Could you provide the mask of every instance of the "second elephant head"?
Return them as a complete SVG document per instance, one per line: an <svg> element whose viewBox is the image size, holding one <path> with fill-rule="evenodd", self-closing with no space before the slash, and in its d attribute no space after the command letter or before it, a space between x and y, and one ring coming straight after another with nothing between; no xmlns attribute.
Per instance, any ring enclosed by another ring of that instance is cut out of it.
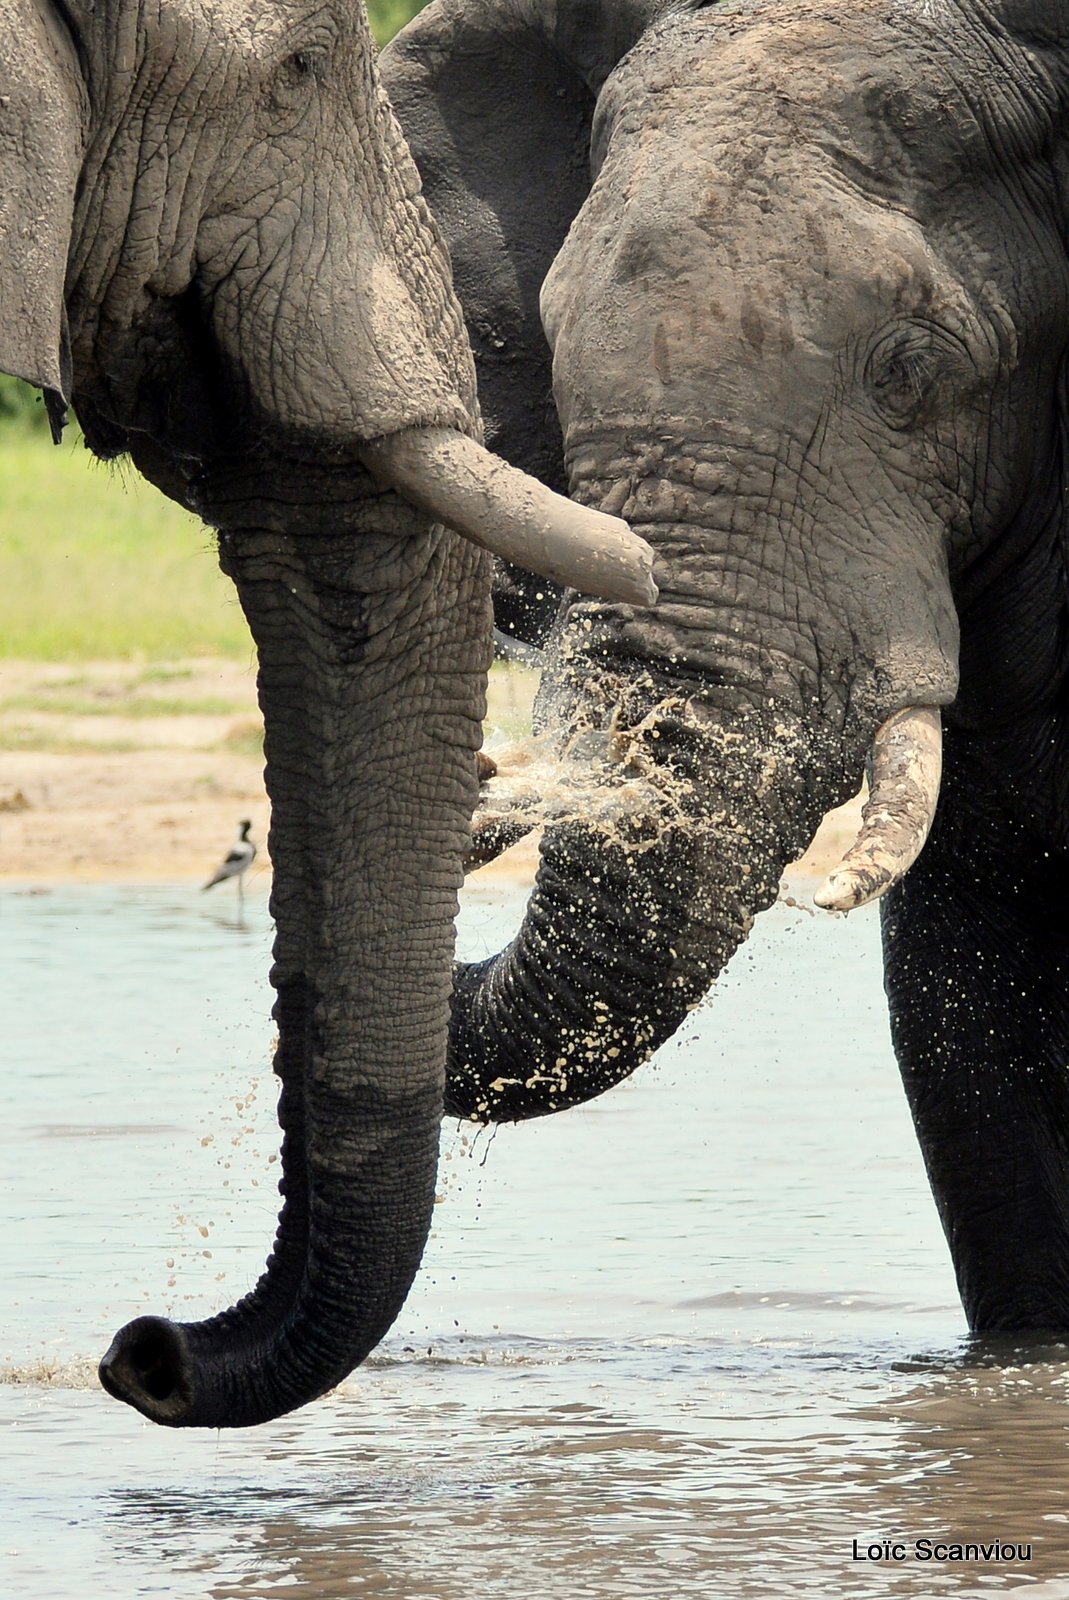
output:
<svg viewBox="0 0 1069 1600"><path fill-rule="evenodd" d="M537 885L517 940L500 957L458 975L448 1098L458 1112L482 1119L533 1116L590 1098L642 1062L702 997L828 809L857 789L876 730L912 707L946 723L949 790L939 856L957 903L941 925L932 887L913 908L913 950L980 944L964 858L981 816L1031 840L1034 859L1067 846L1059 710L1065 691L1065 367L1069 338L1069 24L1057 0L738 0L436 0L389 49L386 81L448 240L476 354L490 439L508 457L568 484L576 499L622 513L655 545L661 601L655 611L581 602L508 574L498 624L548 643L541 712L627 770L652 772L663 809L611 840L581 816L546 831ZM1021 1101L1031 1151L1010 1156L988 1130L1019 1055L1050 1064L1045 1100L1060 1105L1058 1056L1021 999L1017 1053L991 1062L988 1110L958 1114L947 1049L971 1085L987 1044L936 1026L918 1053L931 1064L913 1105L975 1326L1066 1326L1069 1296L1054 1294L1027 1218L1061 1215L1058 1118ZM975 1219L1026 1190L1031 1197L992 1246ZM900 1034L937 979L898 986ZM993 915L983 938L999 949L1020 912L1021 895Z"/></svg>

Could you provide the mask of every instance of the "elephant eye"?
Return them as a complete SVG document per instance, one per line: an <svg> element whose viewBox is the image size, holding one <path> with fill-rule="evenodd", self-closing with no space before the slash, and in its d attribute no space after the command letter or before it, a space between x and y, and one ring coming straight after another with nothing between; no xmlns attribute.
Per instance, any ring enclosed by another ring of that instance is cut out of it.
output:
<svg viewBox="0 0 1069 1600"><path fill-rule="evenodd" d="M876 408L890 426L902 428L917 421L939 375L941 365L938 350L931 330L922 326L895 329L880 339L870 353L865 370L865 384Z"/></svg>
<svg viewBox="0 0 1069 1600"><path fill-rule="evenodd" d="M303 98L314 85L326 77L328 66L328 52L320 47L309 47L293 52L283 61L277 72L274 88L275 98L281 105L291 105Z"/></svg>
<svg viewBox="0 0 1069 1600"><path fill-rule="evenodd" d="M299 80L311 77L322 77L325 66L325 53L318 50L301 50L291 55L286 64L293 79Z"/></svg>

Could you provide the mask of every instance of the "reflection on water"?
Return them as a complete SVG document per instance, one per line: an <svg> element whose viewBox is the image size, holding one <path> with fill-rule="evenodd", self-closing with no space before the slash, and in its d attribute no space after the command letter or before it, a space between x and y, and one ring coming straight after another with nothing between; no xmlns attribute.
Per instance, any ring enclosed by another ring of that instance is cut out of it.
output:
<svg viewBox="0 0 1069 1600"><path fill-rule="evenodd" d="M635 1080L596 1105L494 1136L446 1127L437 1224L418 1287L382 1351L327 1401L250 1434L190 1435L155 1429L96 1390L91 1370L115 1326L143 1308L197 1316L238 1295L258 1273L272 1230L276 1173L265 905L251 900L243 931L185 892L89 889L2 900L7 1072L0 1082L4 1384L0 1385L0 1592L38 1600L69 1596L394 1596L410 1600L660 1596L1069 1595L1069 1351L978 1347L969 1343L887 1043L874 917L819 921L780 907L764 919L711 1006ZM1015 1565L853 1561L851 1543L920 1539L1031 1542L1033 1561ZM463 921L468 954L497 948L519 909L476 889Z"/></svg>

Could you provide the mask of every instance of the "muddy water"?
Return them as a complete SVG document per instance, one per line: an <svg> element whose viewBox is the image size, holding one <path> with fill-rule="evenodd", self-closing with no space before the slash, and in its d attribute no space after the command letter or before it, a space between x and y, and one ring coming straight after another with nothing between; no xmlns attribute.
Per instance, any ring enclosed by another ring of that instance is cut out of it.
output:
<svg viewBox="0 0 1069 1600"><path fill-rule="evenodd" d="M446 1127L437 1226L418 1287L380 1354L326 1402L252 1433L193 1435L157 1430L97 1391L91 1368L117 1325L143 1309L197 1316L240 1294L258 1273L271 1231L275 1177L265 903L253 900L243 928L229 903L183 891L91 888L0 899L5 1067L0 1083L0 1366L0 1594L35 1600L75 1597L398 1597L404 1600L622 1600L626 1597L1069 1594L1069 1353L971 1350L887 1043L873 914L832 922L780 906L764 918L710 1007L635 1080L593 1107L488 1139ZM519 914L516 892L472 892L461 930L468 954L496 948ZM916 1540L1031 1545L1031 1561L917 1561ZM901 1543L904 1559L854 1560L853 1541Z"/></svg>

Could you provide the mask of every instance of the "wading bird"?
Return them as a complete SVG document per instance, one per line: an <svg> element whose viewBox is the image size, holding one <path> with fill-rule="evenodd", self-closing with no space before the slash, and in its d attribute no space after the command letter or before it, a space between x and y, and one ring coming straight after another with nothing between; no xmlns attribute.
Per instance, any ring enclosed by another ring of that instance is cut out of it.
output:
<svg viewBox="0 0 1069 1600"><path fill-rule="evenodd" d="M257 853L256 847L249 837L252 822L246 819L239 823L237 840L215 873L202 888L206 890L227 879L236 878L237 882L239 902L243 902L244 895L243 886L244 875L252 865Z"/></svg>

